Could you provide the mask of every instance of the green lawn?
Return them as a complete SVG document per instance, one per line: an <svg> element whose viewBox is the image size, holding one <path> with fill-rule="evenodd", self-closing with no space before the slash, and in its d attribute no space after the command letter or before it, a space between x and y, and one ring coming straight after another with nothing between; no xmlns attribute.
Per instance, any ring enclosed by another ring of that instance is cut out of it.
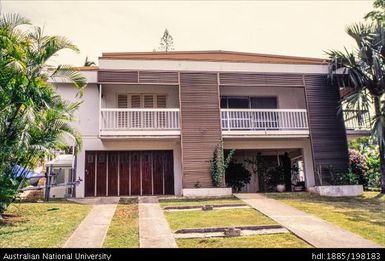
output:
<svg viewBox="0 0 385 261"><path fill-rule="evenodd" d="M160 204L162 207L181 206L190 206L209 205L230 204L238 204L245 203L240 200L234 197L231 197L227 198L207 199L164 199L160 200Z"/></svg>
<svg viewBox="0 0 385 261"><path fill-rule="evenodd" d="M371 240L381 245L385 246L385 196L380 194L377 192L365 192L363 196L355 197L341 197L337 198L327 197L322 197L304 192L302 193L267 193L265 195L271 198L277 199L287 204L314 215L318 216L323 219L339 226L354 233L356 233L367 239Z"/></svg>
<svg viewBox="0 0 385 261"><path fill-rule="evenodd" d="M235 226L257 225L272 224L276 223L262 214L253 209L216 209L218 210L204 211L185 211L169 212L165 211L166 218L169 223L170 227L173 231L184 228L199 228L212 227Z"/></svg>
<svg viewBox="0 0 385 261"><path fill-rule="evenodd" d="M256 210L251 208L240 208L238 209L216 209L208 211L181 211L171 212L165 211L164 213L172 231L174 231L185 228L196 228L217 227L238 226L276 224L275 222ZM289 248L310 247L308 244L290 233L285 234L263 235L246 236L226 238L188 239L177 239L178 247L185 248L254 248L261 247L274 248L272 247ZM244 202L236 198L228 198L224 199L193 199L181 200L183 199L163 201L161 203L162 207L171 206L188 206L201 205L224 204L236 204Z"/></svg>
<svg viewBox="0 0 385 261"><path fill-rule="evenodd" d="M196 239L178 239L177 242L178 247L183 248L301 248L312 247L306 243L292 234L288 233L286 234L264 235L257 235L236 237L226 238L218 238Z"/></svg>
<svg viewBox="0 0 385 261"><path fill-rule="evenodd" d="M23 248L44 248L61 247L78 225L90 211L91 206L72 203L64 201L46 203L12 203L4 216L4 220L0 221L0 248L12 247Z"/></svg>
<svg viewBox="0 0 385 261"><path fill-rule="evenodd" d="M122 199L117 207L116 211L112 220L103 246L106 248L139 248L139 224L138 205L136 200L129 200L125 201Z"/></svg>

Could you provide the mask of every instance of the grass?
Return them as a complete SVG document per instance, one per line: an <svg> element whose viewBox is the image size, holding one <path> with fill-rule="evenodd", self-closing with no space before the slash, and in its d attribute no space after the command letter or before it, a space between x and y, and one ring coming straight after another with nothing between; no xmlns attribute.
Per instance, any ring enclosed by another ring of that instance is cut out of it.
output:
<svg viewBox="0 0 385 261"><path fill-rule="evenodd" d="M229 204L238 204L245 203L240 200L234 197L231 197L227 198L223 198L203 199L162 199L159 204L163 207L180 206L191 206L208 205Z"/></svg>
<svg viewBox="0 0 385 261"><path fill-rule="evenodd" d="M103 247L108 248L139 248L139 224L138 205L136 200L125 200L121 199L120 203L118 204L117 208L110 225Z"/></svg>
<svg viewBox="0 0 385 261"><path fill-rule="evenodd" d="M203 211L185 211L169 212L165 212L166 219L168 220L170 227L173 231L184 228L202 228L207 227L240 226L252 225L275 224L275 222L262 214L253 209L217 209L219 210Z"/></svg>
<svg viewBox="0 0 385 261"><path fill-rule="evenodd" d="M171 212L165 211L165 216L169 224L172 231L174 231L185 228L225 227L254 225L275 224L274 221L254 209L241 208L239 209L218 209L207 211L183 211ZM227 238L183 239L176 239L178 247L185 248L255 248L259 247L272 248L291 248L310 247L309 245L291 233L285 234L261 235L244 236ZM224 204L236 204L244 202L236 198L228 198L224 199L189 199L167 200L161 202L162 207L171 206L188 206L201 205Z"/></svg>
<svg viewBox="0 0 385 261"><path fill-rule="evenodd" d="M319 217L331 223L333 223L347 230L360 235L365 238L373 241L381 245L385 246L385 195L380 194L377 192L365 192L362 196L356 197L342 197L336 198L328 197L324 197L304 192L302 193L269 193L265 196L276 199L301 210Z"/></svg>
<svg viewBox="0 0 385 261"><path fill-rule="evenodd" d="M90 211L91 206L72 203L65 201L47 203L12 203L4 215L4 219L0 223L0 248L14 247L23 248L44 248L61 247L78 225Z"/></svg>
<svg viewBox="0 0 385 261"><path fill-rule="evenodd" d="M183 248L301 248L312 247L306 243L289 232L285 234L263 235L257 235L237 237L227 238L218 238L196 239L178 239L177 242L178 247Z"/></svg>

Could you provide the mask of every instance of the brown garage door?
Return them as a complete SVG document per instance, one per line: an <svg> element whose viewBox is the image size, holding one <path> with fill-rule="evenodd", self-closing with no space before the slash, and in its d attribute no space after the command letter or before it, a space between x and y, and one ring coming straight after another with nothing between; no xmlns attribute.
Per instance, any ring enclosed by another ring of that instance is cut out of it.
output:
<svg viewBox="0 0 385 261"><path fill-rule="evenodd" d="M126 151L122 152L114 151L86 151L85 176L85 196L109 196L154 195L170 195L174 194L174 182L173 155L172 151Z"/></svg>

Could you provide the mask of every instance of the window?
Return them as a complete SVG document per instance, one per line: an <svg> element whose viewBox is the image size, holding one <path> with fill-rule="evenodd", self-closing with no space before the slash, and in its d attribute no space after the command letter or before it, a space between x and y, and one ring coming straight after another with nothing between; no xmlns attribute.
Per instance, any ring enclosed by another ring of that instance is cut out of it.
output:
<svg viewBox="0 0 385 261"><path fill-rule="evenodd" d="M274 129L278 128L278 112L270 111L266 111L262 109L278 109L277 108L277 97L257 97L242 96L238 97L230 96L221 96L221 108L230 109L246 109L246 111L240 111L236 110L228 112L222 114L222 123L224 128L245 129ZM247 111L247 109L260 109L262 110L251 110Z"/></svg>
<svg viewBox="0 0 385 261"><path fill-rule="evenodd" d="M152 94L118 94L117 97L117 107L120 108L166 108L167 103L166 102L166 95Z"/></svg>
<svg viewBox="0 0 385 261"><path fill-rule="evenodd" d="M277 101L276 97L250 97L250 108L257 109L276 109L277 107Z"/></svg>
<svg viewBox="0 0 385 261"><path fill-rule="evenodd" d="M228 104L228 108L235 108L240 109L245 108L249 108L249 98L247 97L229 97L227 102Z"/></svg>
<svg viewBox="0 0 385 261"><path fill-rule="evenodd" d="M119 108L128 108L128 98L126 94L119 94L117 98L118 109Z"/></svg>
<svg viewBox="0 0 385 261"><path fill-rule="evenodd" d="M241 97L223 96L221 98L221 108L246 109L275 109L278 107L277 104L277 98L275 97L253 97L245 96Z"/></svg>

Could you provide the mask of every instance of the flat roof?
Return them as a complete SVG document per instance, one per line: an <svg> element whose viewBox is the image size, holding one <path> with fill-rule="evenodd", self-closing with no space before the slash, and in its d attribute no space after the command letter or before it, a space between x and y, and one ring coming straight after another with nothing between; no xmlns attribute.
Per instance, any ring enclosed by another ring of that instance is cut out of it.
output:
<svg viewBox="0 0 385 261"><path fill-rule="evenodd" d="M105 59L140 60L173 60L196 61L225 62L261 63L288 64L302 64L325 65L328 63L328 59L304 57L280 55L253 53L216 50L211 51L191 51L147 52L108 52L102 53L102 56L98 59Z"/></svg>

